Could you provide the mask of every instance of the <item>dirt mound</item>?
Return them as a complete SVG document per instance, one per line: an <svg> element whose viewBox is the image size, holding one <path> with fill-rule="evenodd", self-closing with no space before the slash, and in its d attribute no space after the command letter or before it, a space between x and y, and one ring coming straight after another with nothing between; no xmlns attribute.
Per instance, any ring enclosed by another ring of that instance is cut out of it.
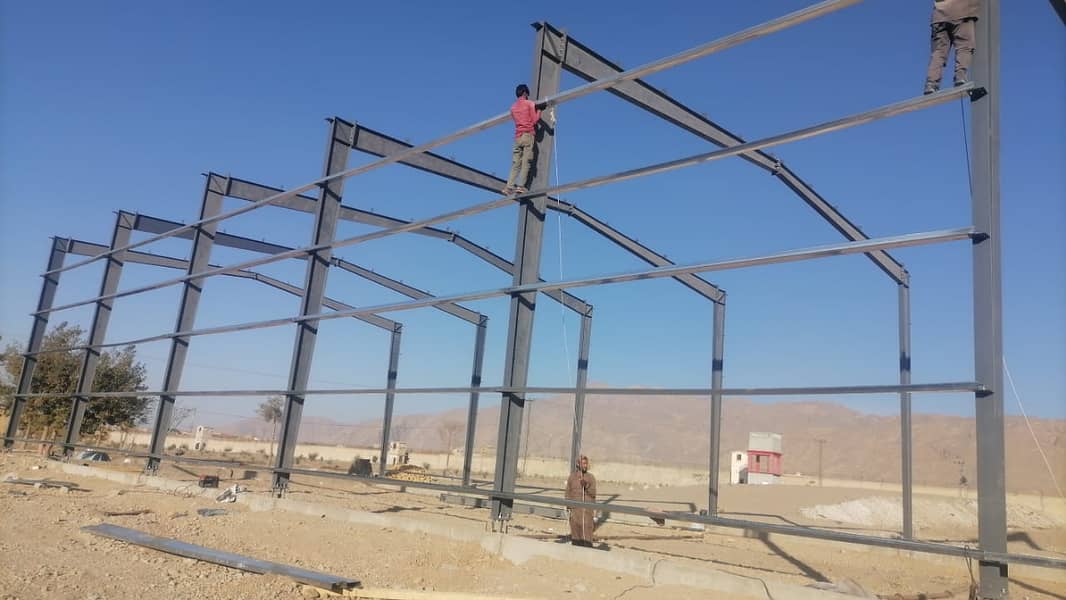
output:
<svg viewBox="0 0 1066 600"><path fill-rule="evenodd" d="M805 517L880 529L895 529L902 521L902 500L897 498L869 497L828 505L818 505L802 508L800 512ZM921 528L931 527L940 528L973 528L977 526L977 501L972 499L946 499L914 498L914 523ZM1049 529L1066 525L1066 516L1036 509L1023 505L1008 504L1007 516L1009 527L1021 529Z"/></svg>

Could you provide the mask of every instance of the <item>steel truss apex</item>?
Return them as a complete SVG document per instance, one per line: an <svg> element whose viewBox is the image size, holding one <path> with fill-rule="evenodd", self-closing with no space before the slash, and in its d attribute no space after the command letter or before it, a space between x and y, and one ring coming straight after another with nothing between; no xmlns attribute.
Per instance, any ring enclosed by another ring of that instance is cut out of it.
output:
<svg viewBox="0 0 1066 600"><path fill-rule="evenodd" d="M708 118L671 97L665 92L640 79L633 79L609 88L607 92L707 141L721 147L727 147L744 143L743 139ZM532 23L534 30L544 33L553 43L544 45L544 52L560 63L563 69L587 81L593 81L625 70L573 38L570 34L546 22ZM792 171L778 158L761 151L741 154L744 159L761 168L780 180L845 237L852 241L870 238L865 233ZM900 262L885 252L872 252L867 256L893 280L902 285L908 285L909 275Z"/></svg>
<svg viewBox="0 0 1066 600"><path fill-rule="evenodd" d="M615 85L620 82L653 74L759 38L857 4L863 0L825 0L819 3L745 30L618 74L540 99L548 104L557 105ZM190 230L239 215L321 187L329 182L362 174L491 128L511 120L508 112L481 121L444 137L415 147L403 153L381 159L370 164L329 174L293 189L231 211L202 219L186 225L182 229L161 234L121 247L77 263L50 270L45 274L50 275L89 264L115 253L149 244L178 234L185 230Z"/></svg>
<svg viewBox="0 0 1066 600"><path fill-rule="evenodd" d="M497 209L521 200L600 186L684 168L733 156L746 152L796 141L945 103L969 95L975 88L971 82L961 86L883 106L872 110L786 133L726 148L652 165L547 188L542 190L506 197L398 226L331 242L303 247L219 269L211 269L162 282L39 311L35 315L67 309L115 297L121 297L183 283L189 280L269 263L303 254L354 245ZM701 270L683 270L670 276L698 272ZM869 250L884 249L875 243ZM390 157L400 161L401 154ZM543 289L564 289L548 286ZM896 238L880 238L887 241Z"/></svg>
<svg viewBox="0 0 1066 600"><path fill-rule="evenodd" d="M671 277L687 273L719 271L864 253L874 250L919 246L953 241L981 239L985 236L971 227L960 228L879 238L858 242L846 242L805 248L767 255L653 269L554 282L538 283L403 302L330 313L321 313L164 334L120 342L114 342L93 346L98 348L139 344L179 337L209 335L281 326L307 321L335 319L359 314L410 310L429 307L448 302L464 302L555 289L563 289ZM27 356L68 350L67 349L27 353ZM82 349L86 346L76 346L69 349ZM236 265L223 270L236 270Z"/></svg>

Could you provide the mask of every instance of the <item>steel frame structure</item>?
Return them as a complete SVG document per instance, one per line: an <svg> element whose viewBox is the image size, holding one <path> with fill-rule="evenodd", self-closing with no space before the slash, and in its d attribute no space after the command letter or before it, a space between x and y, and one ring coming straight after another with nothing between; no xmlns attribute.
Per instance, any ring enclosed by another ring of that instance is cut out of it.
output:
<svg viewBox="0 0 1066 600"><path fill-rule="evenodd" d="M284 394L286 402L278 455L272 468L275 490L283 494L292 475L358 478L352 475L295 468L293 460L304 399L313 394L385 394L381 468L385 464L394 395L409 393L470 393L463 485L453 485L372 478L377 484L432 489L491 501L493 522L508 520L517 501L561 507L601 508L605 505L515 492L523 410L533 394L570 393L576 395L571 457L580 451L582 408L586 394L694 394L708 397L711 405L708 509L705 514L668 513L680 521L971 558L979 560L981 598L1007 598L1008 563L1066 567L1066 560L1007 553L1003 420L1001 264L999 154L999 1L985 0L977 29L979 48L972 71L973 83L749 143L644 82L643 77L857 4L861 0L826 0L802 10L634 69L623 70L546 22L537 24L531 92L541 102L554 106L602 89L718 146L713 151L576 182L550 185L548 174L552 158L552 128L540 129L531 190L422 220L408 221L342 205L344 180L397 162L482 189L499 190L502 180L429 151L507 121L509 114L497 115L432 142L414 146L338 118L331 119L323 177L288 191L208 173L198 221L186 225L120 211L109 246L54 237L4 444L27 439L17 435L26 400L38 397L71 397L71 410L63 445L68 452L77 447L81 420L92 397L159 396L149 451L145 469L154 473L162 459L218 464L163 453L175 399L179 397ZM904 514L902 540L724 518L717 514L718 444L724 395L899 393ZM887 385L733 389L723 387L725 293L698 275L707 272L838 256L863 253L898 285L899 383ZM765 148L968 97L972 106L972 226L871 239ZM678 265L557 196L565 193L677 169L737 155L773 174L844 236L844 242L759 256ZM677 280L713 303L711 387L707 388L615 389L586 387L592 307L567 292L572 288L667 277ZM974 393L978 456L979 548L914 540L911 523L910 394L925 392ZM973 246L974 382L913 384L910 375L910 279L905 267L886 252L891 249L968 239ZM508 287L437 297L334 256L335 249L406 232L447 240L513 276ZM293 324L297 327L287 387L280 390L180 390L187 348L192 337ZM433 307L475 325L474 363L469 387L399 388L397 376L401 324L380 314ZM320 321L354 317L391 332L389 368L384 389L309 390L308 377ZM546 211L563 212L650 264L647 270L545 283L538 274ZM248 278L301 297L301 312L293 317L197 329L194 320L205 280L214 275ZM532 326L540 292L583 316L575 387L537 387L528 382ZM88 304L96 305L87 343L72 349L85 352L75 394L34 393L30 383L50 313ZM161 390L136 393L92 393L94 370L101 348L169 339L171 349ZM105 344L113 299L180 284L184 288L174 332ZM217 232L220 221L269 205L315 214L315 223L308 247L290 248ZM455 219L513 205L519 210L514 261L509 261L438 225ZM457 303L505 296L510 302L504 375L501 386L482 386L481 375L487 318ZM495 474L489 490L471 482L470 469L478 396L483 393L502 394ZM325 281L334 266L408 296L410 300L369 307L354 307L325 297ZM61 272L106 259L99 295L89 300L53 306ZM121 291L117 287L125 262L185 270L182 277ZM250 269L288 258L304 259L307 271L302 286L285 283ZM193 247L187 260L133 250L170 236L190 239ZM263 253L260 258L221 267L208 261L215 244ZM344 239L335 236L339 219L379 226L377 231ZM380 157L363 167L346 167L351 148ZM564 69L588 81L582 86L559 92ZM610 503L609 511L651 516L646 509ZM235 210L222 212L222 198L229 196L250 202ZM136 243L129 240L134 230L155 234ZM87 256L86 260L64 265L67 254Z"/></svg>

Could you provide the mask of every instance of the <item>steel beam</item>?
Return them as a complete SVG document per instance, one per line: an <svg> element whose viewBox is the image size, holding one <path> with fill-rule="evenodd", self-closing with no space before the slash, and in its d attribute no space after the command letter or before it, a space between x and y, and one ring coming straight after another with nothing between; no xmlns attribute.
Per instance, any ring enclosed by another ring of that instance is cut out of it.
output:
<svg viewBox="0 0 1066 600"><path fill-rule="evenodd" d="M464 459L462 471L462 486L471 486L472 461L475 448L477 416L478 415L480 388L482 381L482 374L488 317L483 316L481 322L476 328L472 370L470 388L470 393L464 445Z"/></svg>
<svg viewBox="0 0 1066 600"><path fill-rule="evenodd" d="M345 271L349 272L369 281L413 299L423 299L435 297L432 294L389 277L379 274L374 271L339 258L334 257L333 264ZM480 323L482 315L475 311L454 303L449 303L436 306L439 310L463 320L476 325Z"/></svg>
<svg viewBox="0 0 1066 600"><path fill-rule="evenodd" d="M390 344L390 352L388 364L382 432L382 437L379 467L379 475L385 476L387 469L387 463L394 406L402 330L399 326L392 332Z"/></svg>
<svg viewBox="0 0 1066 600"><path fill-rule="evenodd" d="M342 594L346 590L357 588L361 583L357 580L340 577L324 573L272 562L196 545L170 538L154 536L144 532L106 523L84 526L81 530L99 536L195 560L216 564L230 568L254 573L279 575L303 584Z"/></svg>
<svg viewBox="0 0 1066 600"><path fill-rule="evenodd" d="M862 0L825 0L820 3L665 58L654 61L603 80L588 83L563 92L540 98L541 102L553 105L560 104L616 85L620 82L660 72L826 15L858 3ZM185 225L183 229L191 229L249 212L267 205L276 204L332 182L363 174L412 156L447 144L491 128L509 121L511 115L507 112L489 118L433 141L425 143L399 155L387 157L366 165L339 171L293 189L226 213ZM170 231L127 246L124 250L149 244L176 235L181 232ZM89 264L106 256L100 255L59 269L66 270Z"/></svg>
<svg viewBox="0 0 1066 600"><path fill-rule="evenodd" d="M674 264L664 256L587 213L573 204L550 196L547 203L547 209L565 213L580 223L653 266L665 266ZM434 153L426 152L401 161L405 165L481 189L495 192L506 184L505 180ZM405 151L413 146L402 141L370 129L360 126L355 145L355 149L381 157ZM695 275L680 275L676 279L699 294L713 301L719 301L722 296L721 290L709 282Z"/></svg>
<svg viewBox="0 0 1066 600"><path fill-rule="evenodd" d="M311 320L342 318L360 314L413 310L450 302L463 302L487 299L507 295L516 295L553 289L563 289L668 277L683 273L721 271L773 264L779 264L861 253L874 249L910 247L981 237L972 227L870 239L863 242L845 242L753 257L684 265L547 283L538 283L465 293L422 300L413 300L345 311L296 316L159 335L97 345L103 347L145 343L182 336L207 335L279 326ZM237 266L225 267L226 272L237 270ZM83 345L62 350L84 349Z"/></svg>
<svg viewBox="0 0 1066 600"><path fill-rule="evenodd" d="M510 309L503 383L507 386L523 386L527 385L537 293L512 294L510 301ZM547 196L542 194L525 199L519 206L516 239L514 285L519 286L540 281L539 277ZM496 491L514 492L517 473L523 415L526 397L525 393L504 393L501 400L494 487ZM529 87L531 97L540 99L557 94L562 73L558 63L547 58L542 47L548 40L541 34L535 44L533 72ZM554 130L541 123L537 127L530 187L534 190L545 189L550 183L550 168L554 144ZM513 501L506 498L493 500L493 519L510 520Z"/></svg>
<svg viewBox="0 0 1066 600"><path fill-rule="evenodd" d="M514 263L473 242L456 232L431 226L415 228L410 233L444 240L452 243L467 252L512 276L514 272ZM410 221L352 207L342 205L339 216L341 220L385 228L390 228L407 225ZM233 178L229 197L252 202L258 202L277 194L282 193L281 189ZM276 205L300 212L314 213L316 211L317 199L299 194ZM565 292L553 291L544 294L579 314L587 309L588 305L582 300ZM361 137L368 134L365 128L357 126L356 140L352 147L358 149ZM344 265L337 263L342 269Z"/></svg>
<svg viewBox="0 0 1066 600"><path fill-rule="evenodd" d="M32 380L37 361L37 354L41 349L49 318L48 310L52 306L59 282L60 269L63 265L69 243L68 239L55 237L52 242L46 269L50 274L44 276L34 319L15 394L25 395L32 392ZM3 446L10 449L17 434L26 400L24 396L16 395L12 401Z"/></svg>
<svg viewBox="0 0 1066 600"><path fill-rule="evenodd" d="M583 421L587 388L588 371L592 318L591 310L586 314L582 316L579 338L578 358L574 397L574 416L571 440L570 462L569 469L573 469L581 455L583 432Z"/></svg>
<svg viewBox="0 0 1066 600"><path fill-rule="evenodd" d="M981 549L987 552L1005 553L1007 548L1004 417L1002 314L1002 286L1000 204L1000 0L985 0L981 5L981 15L976 24L976 51L972 71L972 79L981 92L975 93L971 108L972 140L971 179L973 225L984 234L973 243L974 343L975 374L988 388L975 396L978 494L978 538ZM984 560L980 564L980 598L998 599L1008 598L1008 572L1006 563Z"/></svg>
<svg viewBox="0 0 1066 600"><path fill-rule="evenodd" d="M277 254L291 249L291 248L267 242L220 232L216 232L214 244L216 245L267 254ZM137 213L133 228L137 231L159 234L177 230L175 237L190 240L194 238L194 233L183 228L183 224L160 218ZM223 176L209 174L208 178L213 177L225 180ZM305 259L304 255L292 258Z"/></svg>
<svg viewBox="0 0 1066 600"><path fill-rule="evenodd" d="M911 393L971 393L986 389L981 384L974 382L950 382L917 384L902 386L896 384L886 385L746 388L721 388L722 397L742 396L838 395L894 394L903 391ZM214 396L225 397L278 395L294 392L304 395L381 395L387 392L387 388L341 388L337 389L315 389L293 390L288 389L163 391L113 392L97 392L93 397L114 397L157 396L168 393L177 396L193 397ZM397 388L393 391L397 394L457 394L477 391L483 393L575 394L579 388L571 387L526 386L522 387L484 386L480 387L437 387ZM716 391L711 388L623 388L598 387L584 389L590 395L673 396L709 396ZM16 396L27 398L70 396L64 393L29 393ZM527 398L530 403L535 399Z"/></svg>
<svg viewBox="0 0 1066 600"><path fill-rule="evenodd" d="M187 260L166 256L133 251L125 251L125 262L176 269L187 270L189 264ZM303 293L302 289L290 283L253 271L242 270L224 274L236 278L249 279L302 298ZM91 256L107 250L107 246L79 240L71 240L69 253L84 256ZM398 322L371 313L370 315L354 315L356 319L390 332L397 326ZM322 306L335 310L355 310L353 306L325 297ZM212 268L217 268L217 265L208 265Z"/></svg>
<svg viewBox="0 0 1066 600"><path fill-rule="evenodd" d="M668 122L720 147L728 147L746 143L743 139L640 79L634 79L621 82L606 91ZM756 150L740 156L778 178L846 238L853 241L869 239L869 237L777 158L762 151ZM532 26L538 31L544 31L555 43L551 48L556 52L555 57L562 62L564 69L588 82L612 76L624 71L621 67L605 58L548 23L536 23ZM866 255L879 267L898 283L905 283L907 274L902 265L883 250Z"/></svg>
<svg viewBox="0 0 1066 600"><path fill-rule="evenodd" d="M344 178L332 178L321 187L311 244L318 248L308 260L303 297L301 303L301 315L308 316L320 313L333 251L331 244L334 240L344 182ZM307 388L319 324L317 318L298 322L291 363L288 390L301 390ZM280 469L289 468L293 463L304 401L304 396L290 392L286 398L276 466ZM328 178L346 168L354 128L352 124L336 118L331 121L326 147L324 176ZM279 471L274 474L273 487L280 495L287 487L289 474Z"/></svg>
<svg viewBox="0 0 1066 600"><path fill-rule="evenodd" d="M913 539L913 499L912 416L911 393L907 391L900 391L901 463L902 505L902 534L905 539ZM910 285L899 284L898 291L899 362L899 378L901 386L909 386L911 382L911 329L910 306Z"/></svg>
<svg viewBox="0 0 1066 600"><path fill-rule="evenodd" d="M938 105L967 96L976 89L971 82L964 85L886 105L860 113L736 146L694 155L652 165L545 188L540 190L494 200L390 228L314 246L301 248L195 275L204 276L261 265L330 247L334 249L355 245L494 210L518 202L532 201L550 194L586 189L672 171L741 154L748 151L780 145L806 139ZM191 279L192 275L119 292L112 296L119 297L170 286ZM879 246L879 241L875 240L852 242L850 248L863 248L864 252L887 248ZM53 308L52 312L92 303L101 298L94 298ZM664 267L660 272L670 272L670 277L692 271L677 271Z"/></svg>
<svg viewBox="0 0 1066 600"><path fill-rule="evenodd" d="M88 347L83 353L75 395L72 400L71 409L67 422L67 428L64 440L64 454L69 456L74 450L72 445L78 441L94 382L96 370L101 350L91 346L104 342L113 306L113 300L101 300L95 307L88 339ZM121 251L109 255L104 268L99 295L103 296L111 294L117 290L127 252ZM110 246L111 249L119 248L129 243L134 215L120 211L117 215Z"/></svg>
<svg viewBox="0 0 1066 600"><path fill-rule="evenodd" d="M193 240L187 275L193 276L209 266L210 256L217 230L217 220L210 220L221 213L227 182L223 177L208 177L205 184L199 220L207 222L197 229ZM152 436L149 447L149 456L145 469L151 473L157 472L165 447L166 438L169 431L175 402L175 395L165 394L160 397L155 416ZM176 334L191 329L194 325L200 299L207 277L190 277L184 282L175 329ZM179 390L190 340L189 336L175 335L172 339L162 389L168 392Z"/></svg>
<svg viewBox="0 0 1066 600"><path fill-rule="evenodd" d="M713 325L711 395L711 402L709 440L710 451L709 470L708 510L708 516L717 516L718 512L720 477L720 461L723 384L724 352L725 302L713 303Z"/></svg>

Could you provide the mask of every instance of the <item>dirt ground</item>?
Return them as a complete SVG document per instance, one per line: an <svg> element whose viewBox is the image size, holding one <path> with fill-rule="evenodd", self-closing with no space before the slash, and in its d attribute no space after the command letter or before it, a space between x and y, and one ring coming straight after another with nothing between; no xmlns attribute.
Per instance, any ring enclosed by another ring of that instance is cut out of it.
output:
<svg viewBox="0 0 1066 600"><path fill-rule="evenodd" d="M148 488L123 486L96 478L80 478L62 473L58 464L23 454L0 454L0 475L14 471L24 478L71 480L89 491L61 491L0 483L0 598L108 598L138 598L149 595L177 598L292 598L310 596L312 591L281 578L253 575L114 542L82 532L80 526L107 522L214 548L359 579L368 587L484 593L517 598L708 598L710 592L675 586L649 586L638 578L542 558L516 566L473 545L418 534L307 517L279 511L253 512L244 507ZM692 531L674 527L625 523L609 518L597 530L597 538L611 549L628 549L750 577L804 585L851 580L877 595L951 592L964 599L971 578L965 560L923 556L782 536L747 537L739 530ZM890 494L864 489L802 487L774 490L769 486L733 486L722 489L723 516L826 527L889 536L894 531L880 515L891 511ZM487 510L448 505L431 495L398 492L353 481L319 477L294 477L289 498L417 519L487 527ZM1066 520L1060 512L1027 505L1012 511L1010 551L1066 557ZM965 498L917 496L916 519L922 539L965 542L973 538ZM600 501L615 495L629 503L679 510L705 504L705 490L694 488L633 488L602 484ZM1019 567L1012 569L1012 598L1066 598L1066 579ZM563 541L566 522L529 515L516 515L509 533L554 543ZM163 477L194 482L197 471L229 477L229 471L164 463ZM241 481L256 494L267 494L268 479ZM201 517L195 509L221 507L229 511L223 516ZM152 511L144 515L107 517L103 513L140 510ZM136 472L140 465L115 462L107 468ZM529 486L554 489L560 482L525 482Z"/></svg>

